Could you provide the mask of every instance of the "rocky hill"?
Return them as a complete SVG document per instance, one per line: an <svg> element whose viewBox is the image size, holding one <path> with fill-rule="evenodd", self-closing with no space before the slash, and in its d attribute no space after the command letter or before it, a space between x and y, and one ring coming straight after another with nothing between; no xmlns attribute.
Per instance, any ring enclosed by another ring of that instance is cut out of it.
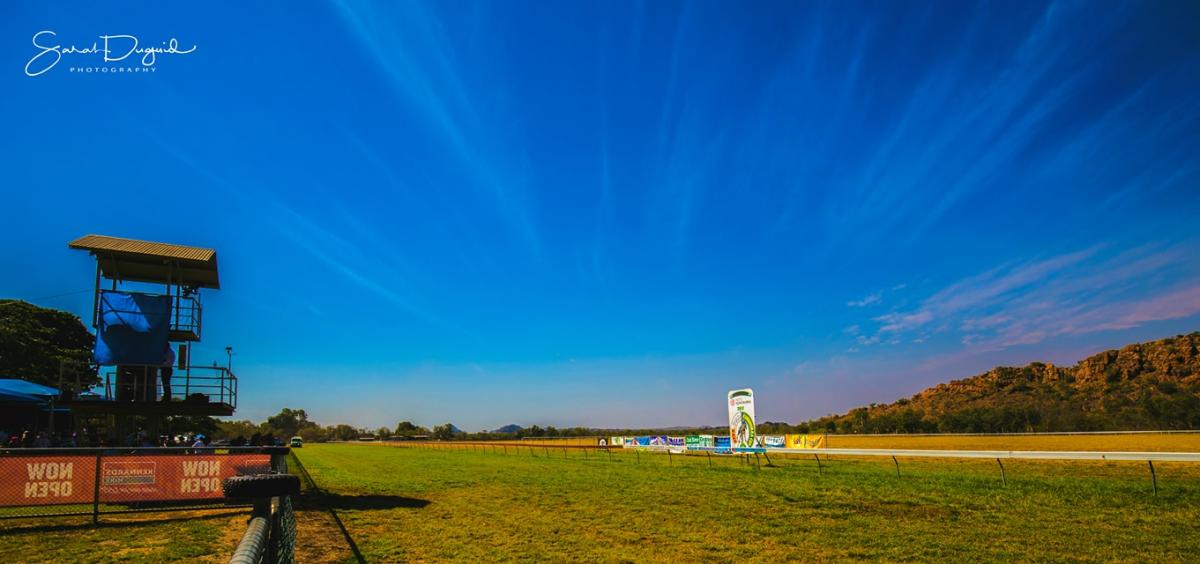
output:
<svg viewBox="0 0 1200 564"><path fill-rule="evenodd" d="M941 384L894 403L858 408L839 416L831 416L809 422L808 428L848 433L931 432L987 432L1200 429L1200 332L1146 343L1135 344L1091 356L1068 368L1038 362L1022 367L998 367L980 375Z"/></svg>

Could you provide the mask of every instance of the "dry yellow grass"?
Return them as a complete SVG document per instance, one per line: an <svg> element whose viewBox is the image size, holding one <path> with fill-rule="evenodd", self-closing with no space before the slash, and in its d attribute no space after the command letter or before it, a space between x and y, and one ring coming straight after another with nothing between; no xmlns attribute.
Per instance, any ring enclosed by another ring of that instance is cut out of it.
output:
<svg viewBox="0 0 1200 564"><path fill-rule="evenodd" d="M1200 452L1200 432L1194 433L1135 433L1092 435L1002 435L980 436L952 435L890 435L884 436L828 435L828 448L931 449L962 450L1117 451L1139 451Z"/></svg>

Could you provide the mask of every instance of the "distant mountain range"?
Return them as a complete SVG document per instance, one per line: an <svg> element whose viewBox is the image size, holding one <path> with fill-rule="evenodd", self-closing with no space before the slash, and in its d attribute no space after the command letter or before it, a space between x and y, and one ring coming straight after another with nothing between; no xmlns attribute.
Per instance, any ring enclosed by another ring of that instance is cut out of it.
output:
<svg viewBox="0 0 1200 564"><path fill-rule="evenodd" d="M997 367L983 374L934 386L913 396L885 405L873 405L808 422L810 429L854 433L933 432L991 432L1200 429L1200 332L1160 340L1127 346L1093 355L1068 368L1037 362L1021 367Z"/></svg>
<svg viewBox="0 0 1200 564"><path fill-rule="evenodd" d="M493 433L515 433L524 429L525 428L521 426L516 424L509 424L490 431Z"/></svg>

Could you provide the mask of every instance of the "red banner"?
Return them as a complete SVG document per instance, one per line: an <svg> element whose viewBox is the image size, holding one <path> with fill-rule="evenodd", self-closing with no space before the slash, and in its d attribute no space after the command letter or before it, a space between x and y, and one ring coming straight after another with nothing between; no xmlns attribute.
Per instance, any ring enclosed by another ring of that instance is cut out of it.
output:
<svg viewBox="0 0 1200 564"><path fill-rule="evenodd" d="M173 454L169 455L125 455L105 456L100 459L100 503L216 499L223 497L222 484L224 479L238 475L262 473L270 471L270 454L233 454L223 455L201 454ZM92 503L96 484L96 456L6 456L0 458L0 506L18 506Z"/></svg>
<svg viewBox="0 0 1200 564"><path fill-rule="evenodd" d="M257 454L134 456L120 456L106 457L101 460L100 481L100 502L155 501L207 499L223 497L222 484L223 480L232 476L267 472L270 468L270 456Z"/></svg>
<svg viewBox="0 0 1200 564"><path fill-rule="evenodd" d="M92 503L95 483L95 456L0 456L0 506L50 505L63 504Z"/></svg>

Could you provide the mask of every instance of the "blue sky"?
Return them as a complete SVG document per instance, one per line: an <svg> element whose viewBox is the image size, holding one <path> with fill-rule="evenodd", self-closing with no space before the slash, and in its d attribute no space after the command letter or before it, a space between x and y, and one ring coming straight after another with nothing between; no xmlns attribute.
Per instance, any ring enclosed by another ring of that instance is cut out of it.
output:
<svg viewBox="0 0 1200 564"><path fill-rule="evenodd" d="M217 248L224 288L207 296L205 339L195 358L219 360L230 343L241 382L241 417L259 420L285 406L304 408L319 422L378 426L404 419L476 429L509 423L606 426L721 424L726 390L754 386L761 420L799 421L871 402L884 402L1000 364L1071 363L1098 350L1200 329L1200 6L1193 2L1071 3L471 2L383 3L132 4L128 7L9 1L0 6L0 151L4 156L0 294L84 314L93 262L65 245L80 234L97 233ZM136 57L105 65L97 54L66 54L44 73L27 77L35 32L55 31L40 44L88 47L102 35L134 34L144 47L176 38L188 54L157 54L152 73L71 72L73 66L143 67Z"/></svg>

